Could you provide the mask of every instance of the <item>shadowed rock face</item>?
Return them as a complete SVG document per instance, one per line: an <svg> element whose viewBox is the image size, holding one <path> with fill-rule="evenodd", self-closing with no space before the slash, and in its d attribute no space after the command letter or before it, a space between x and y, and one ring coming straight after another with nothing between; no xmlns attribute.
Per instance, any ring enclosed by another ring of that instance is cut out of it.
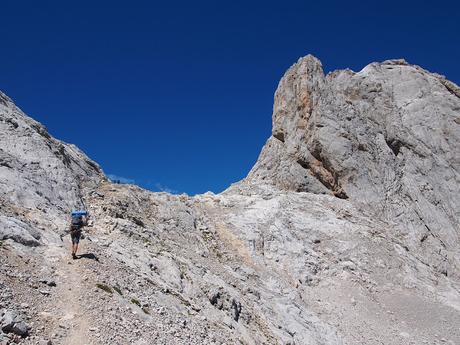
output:
<svg viewBox="0 0 460 345"><path fill-rule="evenodd" d="M26 345L49 341L65 344L239 344L412 344L460 343L459 170L460 89L440 76L398 59L369 65L357 73L347 70L323 74L320 61L309 55L292 66L281 80L275 95L272 133L249 176L218 195L210 193L194 196L153 193L131 185L110 184L99 167L74 146L52 138L43 126L23 114L8 97L0 93L0 310L0 324L5 324L6 315L20 315L34 326L27 325ZM91 242L83 241L80 260L68 262L68 238L58 239L67 223L70 209L84 207L91 212L91 226L86 229ZM16 333L1 333L0 342Z"/></svg>
<svg viewBox="0 0 460 345"><path fill-rule="evenodd" d="M437 256L436 251L440 250L439 256L434 259L440 270L446 269L442 263L459 250L460 208L459 188L460 182L460 89L440 75L430 73L417 66L410 65L403 60L392 60L368 65L358 73L349 70L335 71L325 76L320 61L310 55L301 59L288 70L280 82L275 95L272 136L267 142L256 164L247 178L248 183L268 183L284 190L332 194L339 198L347 199L358 207L383 220L395 223L406 237L405 241L410 248L426 248L422 255Z"/></svg>

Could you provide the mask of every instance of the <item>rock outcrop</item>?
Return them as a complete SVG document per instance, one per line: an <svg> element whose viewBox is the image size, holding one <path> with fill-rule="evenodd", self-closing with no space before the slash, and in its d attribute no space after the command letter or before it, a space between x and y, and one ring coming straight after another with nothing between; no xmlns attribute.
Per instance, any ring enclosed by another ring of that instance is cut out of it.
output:
<svg viewBox="0 0 460 345"><path fill-rule="evenodd" d="M6 333L12 333L21 337L27 337L30 326L25 323L20 316L16 311L7 311L0 317L1 330Z"/></svg>
<svg viewBox="0 0 460 345"><path fill-rule="evenodd" d="M349 70L335 71L325 76L320 61L310 55L301 59L286 72L279 85L275 95L272 136L267 142L258 161L247 178L247 183L263 182L288 190L330 194L349 201L372 216L395 224L409 249L419 251L421 260L427 261L446 275L457 274L460 263L458 255L460 240L460 89L442 76L430 73L417 66L410 65L403 60L391 60L370 64L358 73ZM446 267L455 267L450 273Z"/></svg>
<svg viewBox="0 0 460 345"><path fill-rule="evenodd" d="M24 115L5 94L0 93L0 188L1 192L0 201L2 216L14 217L20 221L9 220L3 217L0 220L0 238L20 238L31 232L30 227L23 225L22 220L38 229L52 229L56 231L66 225L65 217L70 210L83 207L83 198L87 191L96 188L101 181L106 179L98 165L92 161L74 145L66 144L52 137L43 125ZM32 238L38 239L36 234L30 234ZM37 244L32 240L27 240L31 244ZM11 226L5 223L10 222Z"/></svg>
<svg viewBox="0 0 460 345"><path fill-rule="evenodd" d="M281 81L275 96L273 132L249 176L218 195L210 193L194 196L153 193L131 185L111 184L98 166L75 147L52 138L43 126L24 115L6 96L0 93L0 309L15 311L26 319L8 323L7 331L0 333L0 342L32 344L333 344L460 344L459 177L460 100L458 87L440 76L398 60L371 64L358 73L347 70L324 75L319 60L309 55L291 67ZM69 260L68 239L59 239L72 207L89 209L92 221L86 232L90 241L83 241L79 260ZM23 333L13 333L8 327L21 323Z"/></svg>

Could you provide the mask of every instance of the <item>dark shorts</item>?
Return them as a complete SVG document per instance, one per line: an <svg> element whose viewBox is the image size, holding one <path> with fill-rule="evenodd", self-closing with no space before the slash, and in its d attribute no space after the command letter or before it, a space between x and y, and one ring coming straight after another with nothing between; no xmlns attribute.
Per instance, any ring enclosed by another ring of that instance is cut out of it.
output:
<svg viewBox="0 0 460 345"><path fill-rule="evenodd" d="M82 232L80 231L75 231L71 232L71 238L72 244L78 244L80 240Z"/></svg>

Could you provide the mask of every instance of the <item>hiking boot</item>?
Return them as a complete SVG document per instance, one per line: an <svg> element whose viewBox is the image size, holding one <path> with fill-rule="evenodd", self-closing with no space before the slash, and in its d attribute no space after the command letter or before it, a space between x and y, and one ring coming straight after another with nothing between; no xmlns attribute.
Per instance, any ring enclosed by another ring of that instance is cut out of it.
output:
<svg viewBox="0 0 460 345"><path fill-rule="evenodd" d="M75 253L72 253L72 259L75 259L73 260L77 259L77 257Z"/></svg>

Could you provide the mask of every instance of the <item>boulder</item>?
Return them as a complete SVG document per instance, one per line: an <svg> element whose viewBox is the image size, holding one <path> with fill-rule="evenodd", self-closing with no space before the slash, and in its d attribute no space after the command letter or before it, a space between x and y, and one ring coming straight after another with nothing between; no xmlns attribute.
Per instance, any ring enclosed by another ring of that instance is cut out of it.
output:
<svg viewBox="0 0 460 345"><path fill-rule="evenodd" d="M22 319L18 312L12 310L8 310L10 311L6 311L0 320L1 330L6 333L12 333L22 337L26 337L31 327L26 323Z"/></svg>
<svg viewBox="0 0 460 345"><path fill-rule="evenodd" d="M40 246L40 233L31 226L18 219L11 217L4 216L0 215L0 240L5 240L10 239L18 243L22 244L26 246Z"/></svg>

